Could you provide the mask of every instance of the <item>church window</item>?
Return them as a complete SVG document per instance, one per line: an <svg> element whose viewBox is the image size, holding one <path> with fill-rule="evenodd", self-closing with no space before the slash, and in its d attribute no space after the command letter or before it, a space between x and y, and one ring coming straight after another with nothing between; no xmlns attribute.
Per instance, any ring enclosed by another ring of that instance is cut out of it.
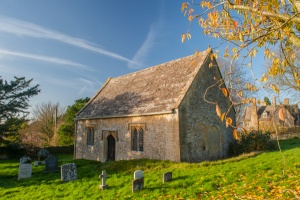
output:
<svg viewBox="0 0 300 200"><path fill-rule="evenodd" d="M90 146L94 145L94 127L87 127L87 145L91 145Z"/></svg>
<svg viewBox="0 0 300 200"><path fill-rule="evenodd" d="M131 128L132 142L132 151L138 151L143 152L144 148L143 150L144 138L144 131L142 127L133 127Z"/></svg>

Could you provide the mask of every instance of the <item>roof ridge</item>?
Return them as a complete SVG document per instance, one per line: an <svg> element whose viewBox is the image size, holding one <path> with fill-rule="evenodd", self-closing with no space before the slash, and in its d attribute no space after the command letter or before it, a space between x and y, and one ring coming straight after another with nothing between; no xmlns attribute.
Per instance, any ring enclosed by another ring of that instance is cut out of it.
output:
<svg viewBox="0 0 300 200"><path fill-rule="evenodd" d="M194 54L186 56L179 58L178 58L174 60L167 61L163 63L157 64L159 65L155 65L139 70L138 70L134 72L129 73L115 77L111 78L112 79L117 79L121 77L125 77L130 76L134 74L140 73L144 71L153 70L151 69L157 68L161 66L166 64L167 63L177 62L182 59L187 59L196 55ZM204 51L200 52L201 54L206 52Z"/></svg>

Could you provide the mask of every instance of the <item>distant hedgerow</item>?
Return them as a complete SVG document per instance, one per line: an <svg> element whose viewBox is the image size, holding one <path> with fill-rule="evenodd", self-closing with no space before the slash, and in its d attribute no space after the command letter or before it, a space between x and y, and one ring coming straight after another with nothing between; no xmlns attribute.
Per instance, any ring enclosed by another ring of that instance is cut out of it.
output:
<svg viewBox="0 0 300 200"><path fill-rule="evenodd" d="M253 130L252 132L246 133L241 134L240 140L236 140L230 143L229 148L229 152L228 152L230 156L234 156L255 151L264 151L273 150L277 149L276 142L270 138L270 132L255 131Z"/></svg>

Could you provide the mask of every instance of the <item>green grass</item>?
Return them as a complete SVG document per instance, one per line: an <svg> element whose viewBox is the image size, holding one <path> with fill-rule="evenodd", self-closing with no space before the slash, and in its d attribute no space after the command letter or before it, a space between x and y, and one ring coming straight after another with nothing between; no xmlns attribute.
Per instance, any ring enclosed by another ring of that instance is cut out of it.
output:
<svg viewBox="0 0 300 200"><path fill-rule="evenodd" d="M300 199L300 139L292 139L281 142L283 153L286 159L285 174L283 177L283 160L279 151L245 154L241 156L214 162L191 163L175 163L166 161L144 160L119 161L115 162L100 163L95 161L79 160L72 161L72 156L59 155L59 165L72 162L76 162L78 169L78 180L69 182L61 182L60 177L60 172L48 173L44 173L44 166L33 167L33 171L32 178L17 180L18 172L19 160L0 160L0 199ZM145 175L145 189L136 193L131 193L131 183L133 179L133 172L138 169L143 170ZM109 176L107 182L109 189L102 191L98 189L101 181L98 177L102 170L105 169ZM169 171L173 172L173 181L162 184L162 174Z"/></svg>

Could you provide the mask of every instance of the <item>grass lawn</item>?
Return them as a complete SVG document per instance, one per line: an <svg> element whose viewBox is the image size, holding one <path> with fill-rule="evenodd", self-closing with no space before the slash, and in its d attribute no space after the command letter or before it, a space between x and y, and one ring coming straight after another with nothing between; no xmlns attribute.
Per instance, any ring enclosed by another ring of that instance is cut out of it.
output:
<svg viewBox="0 0 300 200"><path fill-rule="evenodd" d="M19 160L0 160L0 199L300 199L300 139L289 139L291 140L282 141L281 145L286 162L284 177L283 174L283 161L282 157L278 151L258 153L251 153L228 159L214 162L192 163L175 163L166 161L144 160L119 161L115 162L100 163L95 161L79 160L72 161L72 155L59 155L59 165L74 162L77 164L78 172L78 180L70 182L61 182L60 177L60 172L46 173L44 171L45 166L33 167L33 171L32 178L17 180L18 172ZM145 189L136 193L132 193L131 188L131 183L133 179L133 172L138 169L143 170L145 177ZM108 190L101 191L99 188L101 181L98 177L102 170L106 170L108 174L107 184L109 185ZM173 173L173 181L162 184L162 174L170 171Z"/></svg>

